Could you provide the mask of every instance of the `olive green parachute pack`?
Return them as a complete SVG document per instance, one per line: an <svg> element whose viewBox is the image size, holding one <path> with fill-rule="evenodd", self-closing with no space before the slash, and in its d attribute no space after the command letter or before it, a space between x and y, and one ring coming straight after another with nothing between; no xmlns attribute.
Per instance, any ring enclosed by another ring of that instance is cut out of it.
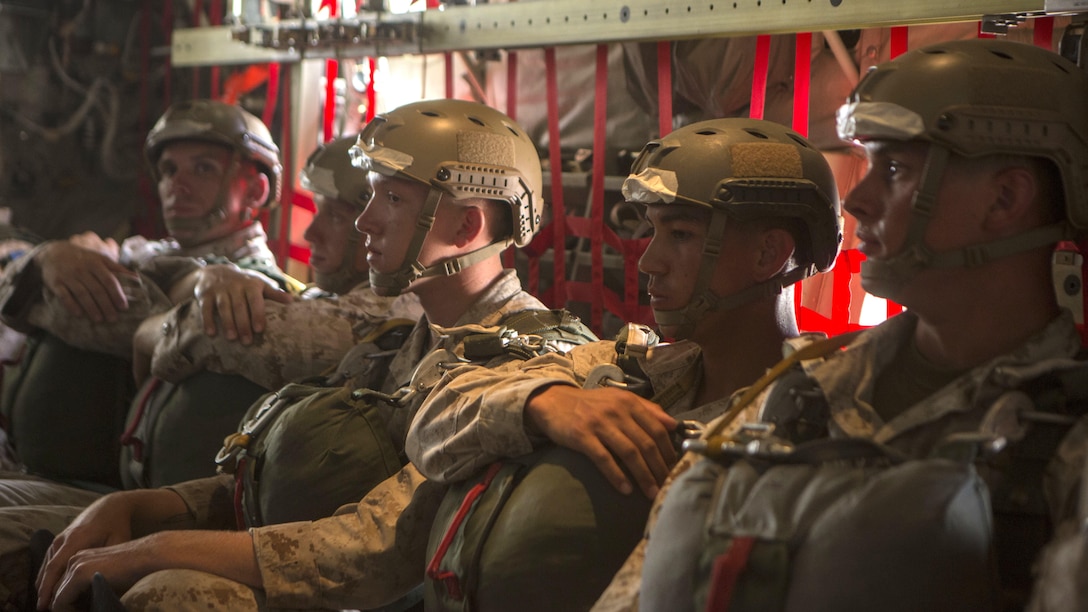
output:
<svg viewBox="0 0 1088 612"><path fill-rule="evenodd" d="M199 371L176 384L156 378L149 379L141 388L128 408L127 426L121 436L121 478L125 489L160 487L215 475L215 470L206 459L214 455L220 446L222 432L233 430L249 405L269 390L239 375L229 375L208 371Z"/></svg>
<svg viewBox="0 0 1088 612"><path fill-rule="evenodd" d="M640 539L650 508L650 500L638 493L623 496L605 479L596 466L578 451L550 445L528 455L493 463L480 475L452 485L440 505L428 545L428 561L424 595L426 610L532 611L588 609Z"/></svg>
<svg viewBox="0 0 1088 612"><path fill-rule="evenodd" d="M4 368L2 411L16 454L29 473L88 489L106 491L119 488L118 459L121 453L120 437L124 424L124 416L135 391L131 362L115 356L77 348L40 329L28 335L20 359Z"/></svg>
<svg viewBox="0 0 1088 612"><path fill-rule="evenodd" d="M120 475L123 489L159 487L215 475L215 470L206 460L220 448L222 432L235 430L247 407L269 390L240 375L219 373L203 370L174 383L156 378L149 378L135 394L128 406L123 429L120 435ZM281 289L297 295L305 287L300 282L279 270L271 257L247 256L232 263L240 268L257 272L276 283ZM225 257L209 255L201 258L207 264L233 264Z"/></svg>
<svg viewBox="0 0 1088 612"><path fill-rule="evenodd" d="M226 439L216 459L220 471L237 476L239 525L248 527L302 520L314 520L331 515L338 507L358 501L373 487L400 470L407 461L390 438L386 425L390 414L417 393L426 392L437 383L446 360L483 362L503 353L524 359L547 352L565 351L576 345L598 339L575 315L563 310L532 310L510 314L492 331L470 333L464 340L464 359L444 351L433 351L417 368L411 384L389 395L364 387L346 386L334 376L289 385L256 401L250 408L239 429ZM353 358L391 357L407 336L407 328L393 326L376 330L377 334L352 350ZM380 382L384 377L367 375L368 379Z"/></svg>
<svg viewBox="0 0 1088 612"><path fill-rule="evenodd" d="M948 610L1023 609L1032 586L1031 564L1054 532L1043 483L1052 460L1073 428L1081 429L1088 410L1088 362L1078 361L1032 378L1003 394L990 408L978 430L951 434L923 458L912 458L868 439L830 438L813 426L827 422L829 405L817 386L776 386L765 401L764 422L746 426L732 436L709 435L685 446L706 456L672 483L649 539L642 574L640 605L645 610ZM772 423L766 422L768 410L776 400L785 403ZM790 412L806 422L800 426L785 416ZM783 438L803 431L804 442Z"/></svg>
<svg viewBox="0 0 1088 612"><path fill-rule="evenodd" d="M440 506L429 538L424 595L427 610L517 610L521 612L589 609L641 537L650 508L650 500L638 493L627 495L619 493L585 454L550 444L524 456L497 461L476 476L451 485ZM668 406L692 384L695 373L664 389L653 389L637 360L658 340L650 329L630 323L616 342L616 364L601 364L587 375L585 387L610 386L627 389ZM685 433L696 425L684 421Z"/></svg>

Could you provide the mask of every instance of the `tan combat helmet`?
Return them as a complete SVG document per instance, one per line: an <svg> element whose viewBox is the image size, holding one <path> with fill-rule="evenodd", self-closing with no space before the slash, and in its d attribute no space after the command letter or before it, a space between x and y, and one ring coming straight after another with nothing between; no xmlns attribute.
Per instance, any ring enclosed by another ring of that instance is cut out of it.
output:
<svg viewBox="0 0 1088 612"><path fill-rule="evenodd" d="M903 251L887 259L863 261L862 270L868 291L892 299L905 282L922 269L978 265L986 261L1055 243L1070 234L1069 225L1082 231L1088 228L1088 76L1073 63L1049 51L1030 45L1000 40L979 39L945 42L914 50L875 68L860 82L838 114L839 137L859 143L872 140L922 141L932 143L924 174L914 198L912 222ZM996 154L1028 156L1050 160L1060 175L1065 194L1065 223L1039 228L1010 238L948 252L934 253L922 240L933 209L937 191L951 153L970 158Z"/></svg>
<svg viewBox="0 0 1088 612"><path fill-rule="evenodd" d="M650 204L684 204L708 208L712 213L697 281L690 303L678 311L653 311L659 325L679 326L678 338L688 337L706 312L730 310L760 297L779 293L782 288L833 266L842 240L842 217L836 183L824 156L797 133L773 122L750 119L733 118L703 121L679 129L643 148L622 188L626 200ZM794 268L731 296L717 296L708 288L728 220L785 219L798 229Z"/></svg>
<svg viewBox="0 0 1088 612"><path fill-rule="evenodd" d="M300 174L300 183L302 187L331 200L337 200L355 207L356 215L362 212L370 198L371 190L366 172L353 166L349 150L356 144L357 136L351 135L337 139L318 148L309 156ZM315 272L316 284L322 289L340 294L345 293L368 279L367 272L357 270L355 266L357 250L363 248L360 233L353 228L348 239L349 243L337 270L332 273Z"/></svg>
<svg viewBox="0 0 1088 612"><path fill-rule="evenodd" d="M153 177L158 180L157 162L166 143L179 140L195 140L222 144L230 147L244 158L253 161L269 179L270 191L266 204L278 201L281 193L282 167L279 156L280 152L267 127L260 119L239 107L212 100L193 100L174 104L163 114L150 131L145 141L145 157L150 165Z"/></svg>
<svg viewBox="0 0 1088 612"><path fill-rule="evenodd" d="M543 211L541 166L535 145L520 127L503 113L481 104L458 100L433 100L408 104L376 117L364 128L351 152L356 166L365 170L418 182L432 187L420 219L432 218L442 197L454 203L471 198L482 198L504 202L511 208L512 234L480 250L424 268L417 259L430 225L418 227L401 269L395 273L380 273L371 269L371 283L376 292L383 295L397 295L418 278L442 274L451 275L512 245L526 246L541 226Z"/></svg>

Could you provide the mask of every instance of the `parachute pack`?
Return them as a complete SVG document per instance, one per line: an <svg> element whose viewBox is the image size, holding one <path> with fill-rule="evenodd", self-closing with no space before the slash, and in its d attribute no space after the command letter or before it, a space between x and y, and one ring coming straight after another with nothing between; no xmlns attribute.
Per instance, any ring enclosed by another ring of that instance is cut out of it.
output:
<svg viewBox="0 0 1088 612"><path fill-rule="evenodd" d="M233 430L249 405L268 391L240 375L228 375L205 370L194 374L177 384L152 377L145 382L128 408L127 426L121 436L121 476L125 489L158 487L214 475L214 470L206 460L218 450L220 432Z"/></svg>
<svg viewBox="0 0 1088 612"><path fill-rule="evenodd" d="M707 456L673 482L647 546L640 596L642 610L987 610L1022 608L1032 587L1030 565L1054 532L1043 484L1051 461L1070 432L1088 412L1088 363L1082 363L1044 373L1008 392L992 405L978 430L951 435L926 458L909 458L867 439L827 439L812 435L821 413L822 394L796 393L791 400L796 419L783 418L787 409L776 414L777 422L753 425L728 438L712 435L686 446ZM809 440L795 444L775 435L780 431Z"/></svg>
<svg viewBox="0 0 1088 612"><path fill-rule="evenodd" d="M401 470L407 459L399 454L385 427L391 412L407 404L415 394L429 391L452 362L484 361L504 353L525 359L549 351L565 351L575 345L596 340L596 336L575 316L564 310L530 310L508 315L496 329L471 333L464 340L464 359L444 350L432 351L416 369L410 384L392 394L334 383L336 378L292 384L261 398L249 408L239 430L227 438L216 459L220 471L235 474L240 495L239 525L248 527L300 520L315 520L332 514L340 506L360 500L372 487ZM407 337L407 327L387 326L352 351L359 356L391 357Z"/></svg>
<svg viewBox="0 0 1088 612"><path fill-rule="evenodd" d="M588 609L640 539L651 504L642 494L622 495L586 456L567 448L550 445L524 456L497 461L474 477L451 485L441 504L429 539L424 596L427 610L519 610L523 612ZM611 386L648 396L668 405L662 398L675 396L678 387L690 387L693 377L661 390L654 390L636 360L658 341L650 329L630 324L617 339L617 364L601 364L588 373L584 387Z"/></svg>
<svg viewBox="0 0 1088 612"><path fill-rule="evenodd" d="M29 472L85 488L106 491L119 489L118 460L121 454L120 435L124 425L124 415L136 390L129 361L111 355L75 348L46 331L36 331L28 336L20 358L16 363L5 367L3 394L0 410L8 424L10 437L18 457Z"/></svg>

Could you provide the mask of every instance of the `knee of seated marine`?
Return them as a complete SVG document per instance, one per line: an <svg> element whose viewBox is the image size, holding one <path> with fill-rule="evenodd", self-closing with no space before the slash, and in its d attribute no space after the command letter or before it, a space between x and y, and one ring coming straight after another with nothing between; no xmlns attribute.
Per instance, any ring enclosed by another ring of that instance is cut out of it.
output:
<svg viewBox="0 0 1088 612"><path fill-rule="evenodd" d="M261 604L262 597L250 587L219 576L192 570L164 570L146 576L125 593L121 600L125 610L132 612L149 612L160 611L181 612L190 610L211 611L256 611L264 608Z"/></svg>

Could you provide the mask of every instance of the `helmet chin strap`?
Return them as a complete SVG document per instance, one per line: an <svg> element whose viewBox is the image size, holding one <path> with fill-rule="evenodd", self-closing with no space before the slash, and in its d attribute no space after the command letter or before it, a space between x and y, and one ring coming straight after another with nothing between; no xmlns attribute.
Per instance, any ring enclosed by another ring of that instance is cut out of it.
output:
<svg viewBox="0 0 1088 612"><path fill-rule="evenodd" d="M659 326L675 326L679 329L675 335L676 339L687 339L693 336L695 327L708 313L729 311L757 300L781 294L783 288L791 285L811 275L810 268L796 267L785 273L777 275L731 295L720 297L708 289L705 289L683 308L670 311L654 310L654 316Z"/></svg>
<svg viewBox="0 0 1088 612"><path fill-rule="evenodd" d="M938 253L924 243L924 234L936 207L936 195L951 155L947 148L933 143L930 148L919 187L912 202L912 219L903 247L899 253L883 259L868 259L860 264L864 290L876 296L898 301L909 282L922 271L929 269L968 268L980 266L991 261L1056 243L1071 236L1071 228L1064 222L1040 227L1009 237Z"/></svg>
<svg viewBox="0 0 1088 612"><path fill-rule="evenodd" d="M653 310L655 320L659 326L676 327L675 340L692 338L696 326L708 313L729 311L759 299L779 295L783 288L810 276L815 266L797 267L728 296L718 296L708 287L721 250L727 218L724 213L715 211L712 215L704 243L701 265L691 301L685 306L676 310Z"/></svg>
<svg viewBox="0 0 1088 612"><path fill-rule="evenodd" d="M416 229L401 267L393 273L384 273L371 268L370 279L372 289L380 296L395 296L401 294L411 283L420 278L444 275L451 276L468 267L502 252L513 243L512 237L502 239L476 250L457 257L440 261L426 268L417 260L425 239L433 225L437 208L443 192L436 188L432 187L417 220Z"/></svg>

